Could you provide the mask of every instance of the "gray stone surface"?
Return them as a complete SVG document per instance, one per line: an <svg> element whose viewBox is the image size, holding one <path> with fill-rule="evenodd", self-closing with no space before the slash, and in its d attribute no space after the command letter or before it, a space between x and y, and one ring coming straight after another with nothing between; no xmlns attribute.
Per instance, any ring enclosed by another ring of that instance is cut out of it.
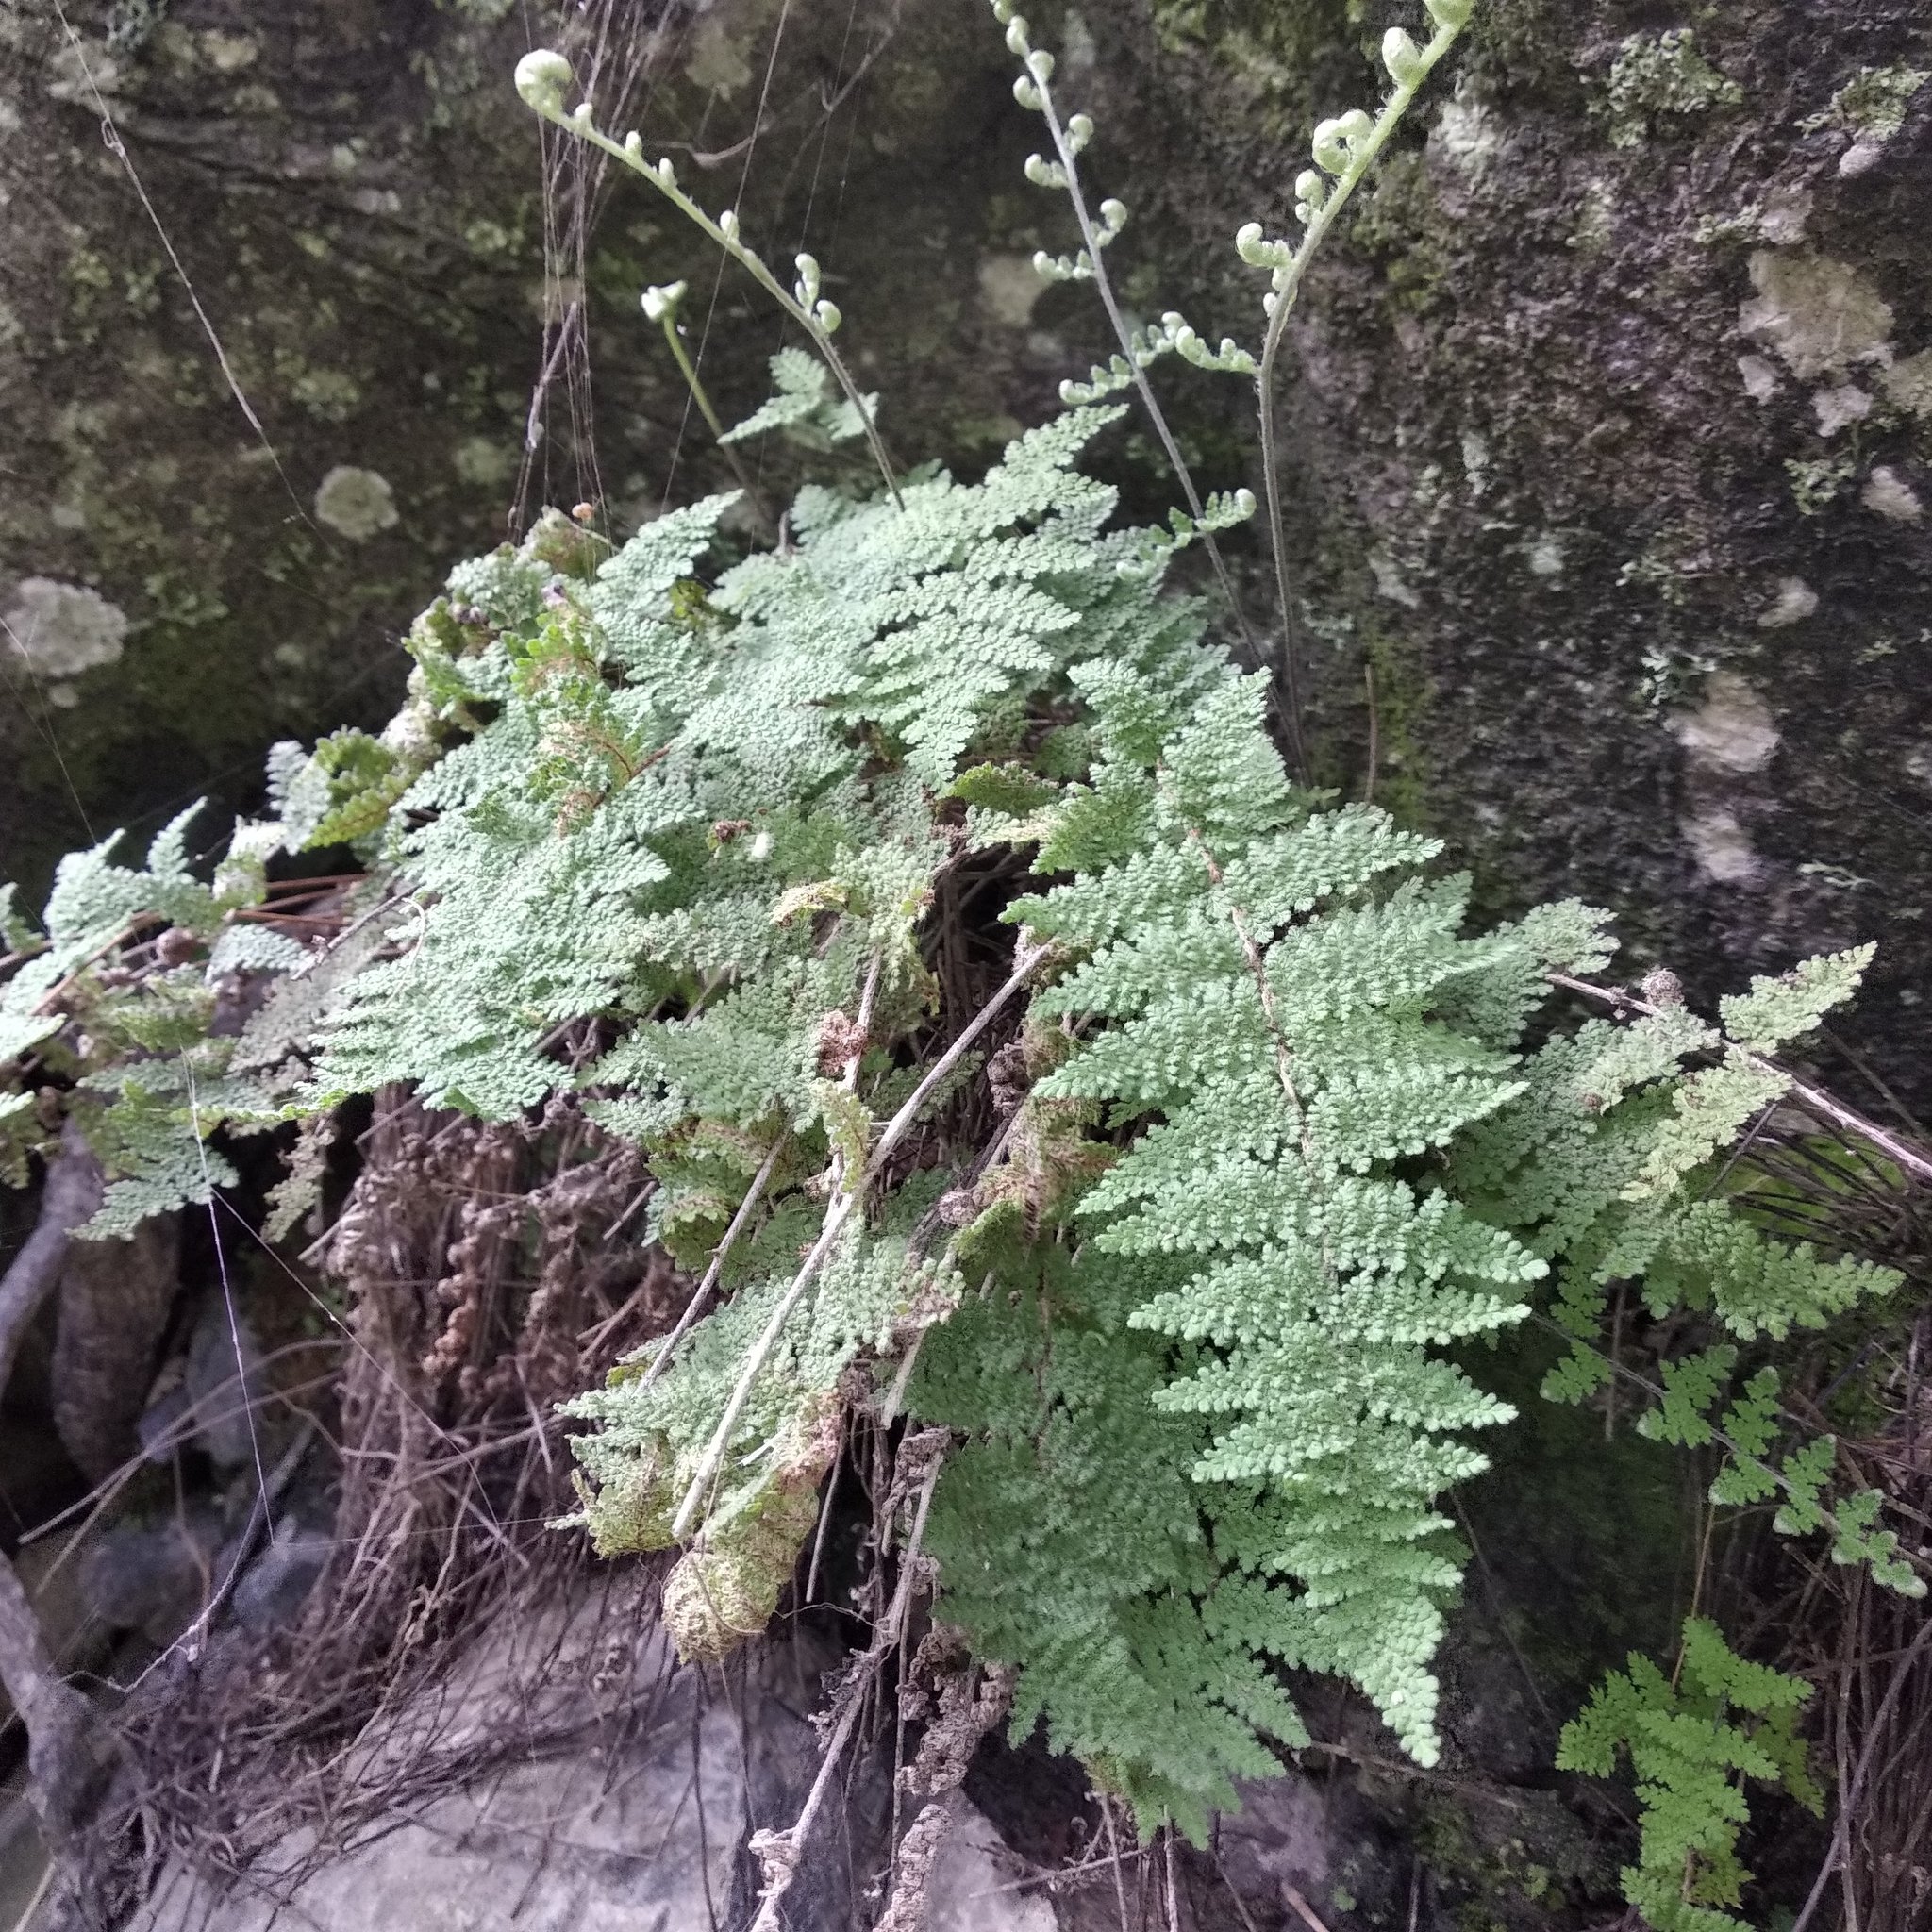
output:
<svg viewBox="0 0 1932 1932"><path fill-rule="evenodd" d="M1674 97L1657 67L1657 22L1622 0L1491 0L1312 279L1294 325L1285 441L1319 775L1363 790L1374 671L1377 797L1454 838L1492 912L1576 892L1617 911L1636 969L1665 957L1705 995L1817 948L1880 940L1874 987L1847 1029L1909 1099L1932 1100L1932 703L1924 599L1932 576L1931 87L1871 114L1872 75L1932 70L1932 25L1888 0L1750 0L1699 19L1694 47L1720 79ZM0 153L10 213L0 253L0 388L16 458L0 481L0 601L37 640L1 664L17 702L0 722L0 852L33 878L69 843L204 790L243 797L268 740L383 715L403 669L391 641L454 558L493 540L513 502L600 496L621 525L724 474L689 425L682 386L635 309L639 288L684 275L720 294L703 323L706 375L727 415L758 400L776 321L633 180L599 182L589 281L544 281L540 146L504 77L529 39L566 34L565 15L471 0L441 7L182 0L164 9L74 0L75 45L44 0L0 12ZM804 242L824 260L900 456L973 462L1041 414L1104 341L1086 291L1027 285L1032 250L1069 242L1065 209L1018 175L1036 128L1010 102L1007 58L981 0L785 10L774 0L633 8L637 117L651 145L723 158L686 174L776 259ZM1208 336L1257 327L1257 289L1228 245L1242 220L1285 218L1311 119L1373 96L1374 35L1345 0L1132 0L1059 22L1062 92L1096 110L1093 180L1134 209L1115 260L1136 313L1181 305ZM1162 373L1206 485L1257 482L1246 387ZM282 467L269 462L99 125L109 110ZM593 383L559 360L528 476L518 480L531 390L569 297L583 295ZM1150 438L1130 426L1106 455L1138 515L1173 500ZM1708 755L1711 707L1759 717L1751 758ZM1258 616L1269 605L1257 558L1235 541ZM742 151L770 63L774 81L757 147Z"/></svg>
<svg viewBox="0 0 1932 1932"><path fill-rule="evenodd" d="M668 1672L655 1633L630 1660L634 1686L650 1686L650 1717L633 1734L592 1721L567 1744L373 1822L352 1844L319 1857L311 1834L292 1839L237 1889L214 1889L181 1869L166 1874L128 1932L265 1932L292 1924L323 1932L408 1926L410 1932L677 1932L746 1924L757 1905L746 1841L755 1828L790 1824L817 1768L817 1742L800 1702L828 1654L779 1644L754 1649L722 1679L677 1668ZM967 1807L935 1870L929 1932L1055 1932L1060 1922L1025 1861L1009 1853L983 1814ZM518 1635L486 1639L442 1688L402 1714L362 1765L362 1775L377 1780L432 1735L443 1749L482 1726L507 1720L517 1657L541 1652L549 1620L535 1614ZM874 1868L883 1816L880 1767L861 1757L849 1802L827 1818L787 1902L792 1932L840 1932L860 1922L852 1888ZM572 1627L590 1643L592 1622ZM567 1672L568 1647L552 1668Z"/></svg>
<svg viewBox="0 0 1932 1932"><path fill-rule="evenodd" d="M928 1893L927 1932L1058 1932L1061 1920L1030 1867L1009 1851L985 1815L962 1801L959 1814L935 1863Z"/></svg>
<svg viewBox="0 0 1932 1932"><path fill-rule="evenodd" d="M331 1859L291 1891L278 1920L273 1875L259 1874L270 1896L237 1891L216 1901L182 1874L172 1874L135 1924L138 1932L260 1932L291 1923L331 1932L408 1926L411 1932L488 1932L511 1924L536 1932L677 1932L724 1922L744 1807L736 1720L719 1707L689 1724L666 1724L642 1749L608 1762L591 1755L512 1770L483 1787L436 1801L376 1840Z"/></svg>

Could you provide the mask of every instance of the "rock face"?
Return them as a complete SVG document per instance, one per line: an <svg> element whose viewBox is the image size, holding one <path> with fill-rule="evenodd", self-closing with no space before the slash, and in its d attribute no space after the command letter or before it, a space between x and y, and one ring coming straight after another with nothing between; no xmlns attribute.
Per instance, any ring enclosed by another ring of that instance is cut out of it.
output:
<svg viewBox="0 0 1932 1932"><path fill-rule="evenodd" d="M751 1834L791 1823L817 1771L818 1737L805 1715L814 1697L813 1669L837 1662L837 1653L805 1642L761 1646L734 1660L726 1677L672 1666L656 1622L634 1648L614 1651L578 1713L581 1729L518 1761L374 1820L349 1845L322 1846L299 1834L236 1890L212 1889L182 1869L164 1875L129 1932L263 1932L289 1920L332 1932L406 1924L422 1932L476 1932L511 1923L541 1932L675 1932L747 1924L758 1905ZM532 1602L454 1663L448 1681L398 1710L363 1773L376 1783L419 1745L455 1754L485 1725L513 1722L531 1687L512 1691L531 1657L542 1657L551 1682L573 1674L608 1635L580 1609L558 1633L557 1617ZM964 1805L928 1890L928 1932L1054 1932L1063 1920L1036 1889L1043 1874L1009 1850L981 1812ZM887 1814L882 1759L860 1757L842 1806L813 1839L788 1900L786 1923L800 1932L840 1932L869 1921L853 1888L877 1864ZM622 1671L640 1696L625 1714Z"/></svg>
<svg viewBox="0 0 1932 1932"><path fill-rule="evenodd" d="M1021 177L1037 135L982 0L802 7L780 0L603 0L554 9L471 0L29 0L0 10L0 871L40 885L58 853L121 822L145 829L197 792L245 805L269 741L386 717L402 680L395 638L456 558L487 546L541 501L590 501L621 531L671 499L730 484L637 292L685 276L691 345L727 420L759 401L778 321L633 178L583 177L512 97L508 72L534 39L565 46L612 125L639 125L713 209L733 205L769 259L814 251L898 458L974 463L1055 407L1058 383L1108 347L1087 291L1038 282L1031 254L1072 245L1065 206ZM1478 0L1477 21L1313 276L1293 326L1284 435L1315 774L1452 838L1491 913L1574 893L1615 910L1632 975L1667 960L1702 997L1810 951L1877 938L1880 962L1845 1038L1909 1104L1932 1105L1932 21L1898 0L1742 0L1723 9L1609 0ZM1137 317L1181 306L1204 336L1258 334L1258 287L1230 245L1247 219L1284 225L1312 120L1372 99L1377 30L1420 0L1124 0L1041 9L1064 101L1096 114L1091 183L1134 211L1111 260ZM723 1848L791 1809L805 1745L774 1744L773 1810L755 1816L702 1766L729 1740L693 1690L671 1741L643 1748L637 1788L521 1772L328 1870L310 1897L356 1924L393 1919L406 1883L425 1925L493 1923L506 1862L524 1858L531 1924L638 1924L636 1847L657 1843L665 1924L695 1924L749 1881ZM1319 1884L1406 1914L1407 1853L1344 1870L1283 1786L1266 1829L1229 1843L1236 1881L1277 1919ZM1511 1640L1457 1653L1471 1756L1534 1781L1548 1759L1550 1713L1513 1714L1528 1675ZM1165 368L1159 379L1204 488L1258 482L1245 386ZM941 1924L1074 1925L1087 1907L1018 1889L1004 1851L969 1817ZM1099 453L1136 515L1173 500L1154 439L1131 421ZM1538 1672L1571 1697L1630 1633L1572 1630ZM1257 546L1229 546L1257 621L1270 607ZM1479 1508L1476 1521L1514 1606L1534 1598ZM559 1867L531 1846L568 1811L580 1857ZM1472 1895L1495 1895L1501 1852L1484 1846ZM773 448L759 479L776 496L797 466ZM157 1932L194 1901L158 1903Z"/></svg>
<svg viewBox="0 0 1932 1932"><path fill-rule="evenodd" d="M1010 102L1007 58L979 0L798 9L773 0L677 0L527 18L495 0L253 8L225 0L53 8L36 0L4 15L0 120L10 218L0 256L0 381L14 458L0 479L0 598L10 632L0 848L34 882L65 846L205 791L245 798L267 740L384 715L401 675L391 641L447 565L541 499L595 498L623 525L674 493L727 480L637 298L641 287L690 275L706 375L727 416L758 400L777 322L633 180L561 174L506 85L512 60L540 32L568 47L613 125L635 120L775 260L805 243L821 257L901 457L971 461L1051 408L1058 381L1104 345L1088 293L1034 280L1031 251L1069 242L1065 207L1019 177L1035 127ZM1817 947L1880 940L1874 987L1849 1029L1909 1097L1932 1097L1922 989L1932 943L1932 727L1925 595L1932 557L1932 26L1882 0L1757 0L1693 21L1611 0L1489 0L1308 291L1295 330L1288 458L1320 775L1362 789L1373 727L1376 795L1455 838L1494 908L1576 891L1616 910L1638 965L1667 957L1701 993ZM1310 119L1371 98L1373 33L1342 0L1141 0L1051 21L1063 93L1098 112L1092 182L1135 211L1114 260L1136 313L1181 304L1206 334L1256 332L1257 290L1226 243L1243 219L1285 220ZM1206 483L1256 481L1245 387L1183 372L1162 377ZM1139 510L1173 494L1138 425L1107 455Z"/></svg>
<svg viewBox="0 0 1932 1932"><path fill-rule="evenodd" d="M539 35L567 46L613 119L633 115L681 156L710 206L743 201L747 234L780 262L807 242L824 253L866 368L906 440L984 449L1052 405L1051 379L1009 394L1003 365L975 370L982 208L990 180L1014 182L1024 149L983 8L864 0L854 9L783 8L774 0L515 8L505 0L300 0L272 8L225 0L28 0L0 11L0 408L9 428L0 501L0 872L39 892L58 855L123 824L144 835L198 793L217 798L203 837L258 791L268 743L389 717L407 667L395 641L456 560L500 541L521 511L592 499L627 528L676 491L731 482L725 466L690 433L688 392L637 298L646 283L692 278L692 341L718 404L735 421L764 397L777 319L740 276L721 283L702 243L637 180L578 179L575 155L543 135L509 84L515 60ZM786 15L769 92L764 74L781 10Z"/></svg>
<svg viewBox="0 0 1932 1932"><path fill-rule="evenodd" d="M1632 948L1626 970L1666 958L1701 995L1811 950L1877 938L1881 963L1847 1033L1921 1102L1932 1092L1924 989L1932 873L1932 632L1927 629L1932 256L1932 30L1920 13L1874 4L1747 4L1714 11L1492 0L1480 6L1452 87L1437 92L1315 279L1293 336L1302 372L1291 439L1326 775L1359 790L1370 739L1365 667L1375 685L1378 793L1456 841L1497 909L1573 892L1613 908ZM1100 116L1120 151L1167 158L1157 129L1189 128L1183 168L1165 172L1141 242L1206 335L1243 318L1247 304L1211 266L1234 223L1283 208L1301 149L1264 138L1366 100L1371 83L1333 5L1166 7L1110 10L1099 70L1120 104ZM1184 223L1214 239L1198 266L1168 246Z"/></svg>

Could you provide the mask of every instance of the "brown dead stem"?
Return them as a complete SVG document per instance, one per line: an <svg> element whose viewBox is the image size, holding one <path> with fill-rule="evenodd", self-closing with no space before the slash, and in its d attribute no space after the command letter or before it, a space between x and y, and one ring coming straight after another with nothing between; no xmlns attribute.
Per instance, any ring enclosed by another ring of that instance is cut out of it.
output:
<svg viewBox="0 0 1932 1932"><path fill-rule="evenodd" d="M345 1344L331 1421L340 1478L329 1557L298 1621L265 1641L229 1634L196 1666L178 1657L153 1674L123 1713L136 1770L116 1887L122 1897L169 1863L289 1896L316 1866L408 1808L471 1786L511 1761L568 1746L591 1724L620 1733L644 1720L649 1696L613 1684L609 1656L637 1654L656 1618L654 1573L598 1565L547 1524L572 1504L557 1398L592 1382L608 1360L577 1339L601 1327L652 1270L642 1251L605 1241L642 1173L636 1150L609 1141L567 1105L523 1125L494 1126L426 1111L402 1091L387 1091L359 1144L363 1166L321 1256L341 1302ZM454 1688L452 1665L477 1646L480 1632L508 1646L484 1687ZM646 1297L638 1324L666 1325L676 1310L661 1268L661 1292ZM553 1613L558 1603L588 1604L595 1627Z"/></svg>

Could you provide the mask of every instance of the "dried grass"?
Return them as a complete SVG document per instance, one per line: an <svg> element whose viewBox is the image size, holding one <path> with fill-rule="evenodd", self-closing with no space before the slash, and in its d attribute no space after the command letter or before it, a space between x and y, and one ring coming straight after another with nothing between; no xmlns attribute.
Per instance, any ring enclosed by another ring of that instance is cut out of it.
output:
<svg viewBox="0 0 1932 1932"><path fill-rule="evenodd" d="M483 1126L390 1092L361 1141L362 1167L326 1246L325 1272L341 1293L343 1347L332 1439L341 1474L330 1554L297 1622L265 1641L227 1632L197 1660L176 1654L149 1674L120 1714L129 1767L122 1801L101 1829L86 1888L103 1920L144 1892L163 1868L291 1893L317 1868L408 1811L516 1762L577 1746L590 1727L619 1743L656 1694L636 1681L631 1659L658 1653L654 1572L594 1564L579 1542L547 1527L574 1503L558 1399L593 1381L621 1352L675 1319L682 1285L658 1252L606 1239L644 1181L637 1150L604 1137L566 1103L525 1127ZM506 1630L515 1637L479 1672L478 1641Z"/></svg>

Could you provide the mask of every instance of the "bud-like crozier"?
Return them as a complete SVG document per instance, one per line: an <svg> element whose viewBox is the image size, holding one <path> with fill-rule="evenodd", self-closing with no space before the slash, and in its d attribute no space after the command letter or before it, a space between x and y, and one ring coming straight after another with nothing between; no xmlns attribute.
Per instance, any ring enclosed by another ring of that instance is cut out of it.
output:
<svg viewBox="0 0 1932 1932"><path fill-rule="evenodd" d="M642 292L641 306L644 315L652 322L661 323L674 315L688 288L687 281L679 280L672 284L648 286Z"/></svg>
<svg viewBox="0 0 1932 1932"><path fill-rule="evenodd" d="M1474 9L1474 0L1425 0L1427 10L1439 26L1447 29L1458 29L1467 24Z"/></svg>
<svg viewBox="0 0 1932 1932"><path fill-rule="evenodd" d="M1318 124L1312 137L1312 156L1318 166L1327 173L1338 176L1346 172L1349 159L1346 146L1343 142L1340 121L1328 118Z"/></svg>
<svg viewBox="0 0 1932 1932"><path fill-rule="evenodd" d="M1385 35L1381 50L1384 65L1397 87L1408 88L1418 83L1423 76L1424 67L1421 54L1410 35L1401 27L1391 27Z"/></svg>
<svg viewBox="0 0 1932 1932"><path fill-rule="evenodd" d="M562 118L564 94L574 86L574 75L569 63L560 54L549 49L536 49L524 56L515 68L514 81L519 95L534 110L550 118Z"/></svg>

